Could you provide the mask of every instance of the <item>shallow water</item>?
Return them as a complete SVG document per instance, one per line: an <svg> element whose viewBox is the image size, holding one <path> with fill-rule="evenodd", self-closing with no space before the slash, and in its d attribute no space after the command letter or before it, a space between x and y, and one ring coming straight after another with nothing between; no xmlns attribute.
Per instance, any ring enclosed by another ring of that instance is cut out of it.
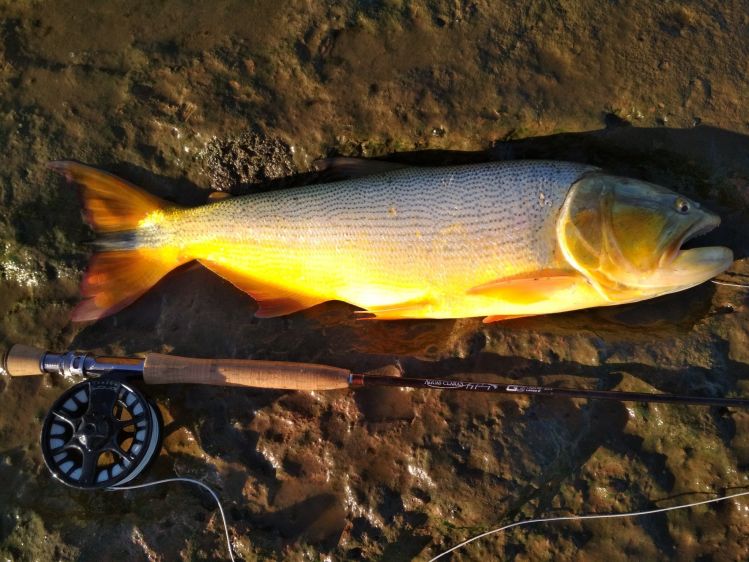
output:
<svg viewBox="0 0 749 562"><path fill-rule="evenodd" d="M50 159L71 158L106 168L160 195L188 205L204 202L208 187L238 193L311 181L310 161L331 154L382 156L405 162L432 164L543 156L586 162L675 188L721 214L724 225L703 240L731 246L739 259L731 271L749 274L749 118L745 97L749 84L749 2L526 3L523 7L482 2L345 2L336 4L216 2L0 2L0 159L0 346L20 342L53 349L73 347L120 355L160 350L184 355L318 361L365 371L399 364L407 374L717 395L747 395L749 364L746 293L710 284L647 303L484 325L479 320L355 322L350 306L331 302L283 319L255 320L253 301L202 268L173 273L136 304L112 318L84 328L67 322L92 235L81 222L76 196L43 166ZM620 511L662 506L749 484L749 414L736 409L599 403L565 399L549 401L389 389L303 394L217 388L149 387L165 419L168 436L151 474L205 479L225 501L235 548L245 560L423 560L473 534L515 519L554 513ZM13 380L0 377L0 554L11 560L220 559L226 556L220 526L208 497L178 486L121 494L75 492L52 482L42 462L37 439L44 413L68 383L55 379ZM740 500L652 517L531 528L483 540L452 557L461 560L735 560L746 559L749 502Z"/></svg>

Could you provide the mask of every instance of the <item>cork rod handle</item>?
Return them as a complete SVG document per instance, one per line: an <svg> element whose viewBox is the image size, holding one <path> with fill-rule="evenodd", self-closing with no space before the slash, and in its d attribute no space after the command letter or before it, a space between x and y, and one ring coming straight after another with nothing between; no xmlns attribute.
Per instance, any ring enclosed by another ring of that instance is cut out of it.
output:
<svg viewBox="0 0 749 562"><path fill-rule="evenodd" d="M44 373L41 367L41 361L45 355L46 351L26 345L18 344L14 344L4 357L2 363L3 369L10 375L15 377L41 375Z"/></svg>
<svg viewBox="0 0 749 562"><path fill-rule="evenodd" d="M198 359L153 353L146 355L143 370L144 381L148 384L166 384L183 383L297 390L326 390L348 388L350 371L330 366L300 363L269 361L226 359Z"/></svg>

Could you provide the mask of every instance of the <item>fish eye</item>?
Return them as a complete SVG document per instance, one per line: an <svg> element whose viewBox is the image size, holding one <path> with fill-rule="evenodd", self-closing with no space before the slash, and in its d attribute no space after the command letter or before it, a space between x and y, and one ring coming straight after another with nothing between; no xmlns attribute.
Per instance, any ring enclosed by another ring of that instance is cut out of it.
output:
<svg viewBox="0 0 749 562"><path fill-rule="evenodd" d="M675 208L679 213L683 214L687 214L690 210L691 207L690 202L683 198L679 197L675 201Z"/></svg>

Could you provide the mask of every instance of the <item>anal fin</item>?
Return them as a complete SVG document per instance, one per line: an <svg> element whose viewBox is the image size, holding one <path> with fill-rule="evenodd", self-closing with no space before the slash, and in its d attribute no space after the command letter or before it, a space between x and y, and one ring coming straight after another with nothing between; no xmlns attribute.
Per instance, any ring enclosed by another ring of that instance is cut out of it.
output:
<svg viewBox="0 0 749 562"><path fill-rule="evenodd" d="M256 279L226 265L208 259L198 259L200 263L244 292L248 294L258 302L258 309L254 315L259 318L269 318L287 315L311 307L328 299L296 293L287 289Z"/></svg>
<svg viewBox="0 0 749 562"><path fill-rule="evenodd" d="M386 320L391 320L423 317L432 303L429 299L422 298L409 301L378 306L369 306L364 310L355 312L358 314L373 314L375 319Z"/></svg>
<svg viewBox="0 0 749 562"><path fill-rule="evenodd" d="M509 320L531 316L532 315L491 315L485 317L482 322L486 324Z"/></svg>

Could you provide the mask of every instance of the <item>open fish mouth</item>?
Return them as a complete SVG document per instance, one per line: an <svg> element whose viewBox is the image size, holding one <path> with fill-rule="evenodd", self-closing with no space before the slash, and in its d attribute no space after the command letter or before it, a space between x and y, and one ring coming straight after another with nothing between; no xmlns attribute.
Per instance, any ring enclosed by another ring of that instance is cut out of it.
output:
<svg viewBox="0 0 749 562"><path fill-rule="evenodd" d="M701 283L725 271L733 263L733 253L730 249L720 246L698 247L692 247L688 242L713 230L720 224L720 218L714 215L709 215L702 220L697 222L684 233L664 256L658 271L655 276L659 282L667 286L687 287Z"/></svg>

